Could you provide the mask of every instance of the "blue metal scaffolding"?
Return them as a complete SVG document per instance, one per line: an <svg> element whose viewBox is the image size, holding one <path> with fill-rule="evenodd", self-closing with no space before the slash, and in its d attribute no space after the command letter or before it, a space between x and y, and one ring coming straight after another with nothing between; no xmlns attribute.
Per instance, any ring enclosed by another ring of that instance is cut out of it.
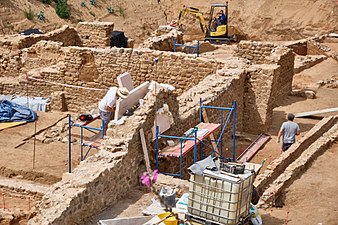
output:
<svg viewBox="0 0 338 225"><path fill-rule="evenodd" d="M218 157L225 159L223 156L222 145L222 138L225 131L230 121L231 117L233 118L232 123L232 157L228 161L234 161L237 159L235 158L236 152L235 148L236 142L235 138L236 128L236 102L234 100L231 108L212 106L207 106L203 105L202 99L200 97L200 109L199 114L200 120L200 124L204 122L203 117L203 109L215 109L220 111L220 117L219 136L217 140L209 140L216 143L212 150L212 156L215 156L218 152ZM164 174L174 176L178 176L182 178L183 174L183 154L184 142L190 140L194 142L193 150L194 152L194 164L197 160L197 147L199 144L200 148L199 155L200 153L200 159L204 158L203 154L202 145L206 145L203 142L204 137L200 138L197 135L199 124L196 128L195 126L187 135L183 136L177 136L161 135L159 132L159 128L160 127L156 126L156 169L159 169L159 158L161 155L159 148L159 138L175 139L179 139L179 144L180 152L179 156L180 168L179 173L172 173L160 172ZM229 111L225 121L224 123L223 112L225 111ZM221 151L217 152L217 148ZM208 135L206 138L210 136Z"/></svg>
<svg viewBox="0 0 338 225"><path fill-rule="evenodd" d="M177 47L182 46L180 47L184 47L191 48L192 50L192 54L195 54L195 52L198 58L200 53L199 50L199 41L197 41L197 45L193 46L194 45L177 44L176 39L174 39L174 47L173 51L175 52L177 51Z"/></svg>
<svg viewBox="0 0 338 225"><path fill-rule="evenodd" d="M89 126L87 125L90 123L99 118L99 116L90 121L81 123L76 123L71 119L71 115L69 113L68 116L68 172L71 173L71 129L73 126L76 127L80 127L80 161L84 161L87 156L92 148L98 148L99 145L98 145L96 141L92 142L86 142L84 139L84 130L87 130L95 134L94 135L94 136L100 134L101 131L100 139L104 139L104 121L102 120L100 128ZM87 150L84 155L84 149L87 148L89 149ZM97 131L99 132L95 132L96 131Z"/></svg>
<svg viewBox="0 0 338 225"><path fill-rule="evenodd" d="M220 107L214 106L204 106L202 102L202 98L200 98L200 119L201 123L203 121L203 117L202 113L203 109L215 109L220 110L220 119L221 129L218 140L217 141L212 153L212 156L216 156L215 155L218 145L220 145L220 151L218 157L223 158L224 160L223 154L222 147L222 138L226 128L232 116L233 119L232 124L232 154L231 161L235 162L236 160L236 135L236 112L237 104L235 100L234 100L231 108ZM229 111L228 115L224 124L223 120L223 111Z"/></svg>

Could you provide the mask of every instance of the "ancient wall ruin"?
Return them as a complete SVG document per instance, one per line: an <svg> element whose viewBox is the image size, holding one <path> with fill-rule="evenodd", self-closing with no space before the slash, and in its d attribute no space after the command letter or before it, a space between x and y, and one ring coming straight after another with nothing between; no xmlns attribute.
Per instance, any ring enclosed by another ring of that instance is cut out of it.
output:
<svg viewBox="0 0 338 225"><path fill-rule="evenodd" d="M237 55L250 61L252 65L248 69L248 75L245 83L244 106L245 110L243 116L245 123L243 127L245 131L253 133L259 133L263 130L267 130L271 126L272 113L272 109L277 106L279 101L286 97L291 91L294 71L294 55L291 49L268 42L242 41L238 45L236 52Z"/></svg>
<svg viewBox="0 0 338 225"><path fill-rule="evenodd" d="M106 207L114 204L127 193L129 189L137 184L139 176L144 166L143 157L139 135L139 130L143 127L146 137L148 150L153 169L155 164L155 155L154 144L151 130L154 125L155 111L167 103L174 120L172 127L166 134L173 135L181 135L190 128L199 123L199 98L203 98L203 104L216 106L231 107L233 101L237 100L237 130L257 133L266 131L271 123L272 110L277 100L286 96L285 91L291 90L293 70L293 56L292 51L282 46L257 42L239 43L238 54L242 59L230 56L225 62L192 56L187 54L158 51L147 49L114 48L89 48L91 37L97 35L101 37L93 46L106 47L110 25L98 32L92 29L88 38L84 35L92 24L82 24L78 27L81 38L80 42L88 46L71 46L65 47L60 42L42 41L23 49L15 50L8 48L9 61L14 71L11 75L12 80L0 81L0 93L24 95L37 96L51 97L52 108L58 110L67 110L87 113L91 104L97 104L108 88L117 85L116 77L126 71L131 74L135 87L146 81L154 80L160 83L167 83L176 87L175 93L165 90L158 90L156 97L153 90L148 93L143 104L120 126L110 124L105 142L100 152L84 161L70 174L66 174L61 182L55 184L44 197L39 207L38 216L29 224L81 224L92 215L99 212ZM231 134L229 128L223 137L224 147L231 149ZM219 113L215 111L207 111L210 122L219 123ZM184 159L187 165L193 161L192 151ZM175 160L166 165L177 169L179 162ZM0 64L6 68L6 77L10 74L4 61Z"/></svg>
<svg viewBox="0 0 338 225"><path fill-rule="evenodd" d="M112 34L114 27L114 23L108 22L99 22L95 21L97 22L82 22L78 23L77 28L76 27L79 36L83 44L83 46L90 47L102 48L109 47L110 45L111 34Z"/></svg>
<svg viewBox="0 0 338 225"><path fill-rule="evenodd" d="M40 41L51 41L58 42L62 43L62 46L82 46L82 43L75 29L66 25L61 28L45 34L37 35L24 36L24 35L0 36L0 77L7 76L14 76L18 74L23 66L24 60L22 58L22 50L30 47ZM48 51L48 47L44 48Z"/></svg>
<svg viewBox="0 0 338 225"><path fill-rule="evenodd" d="M307 39L303 39L301 40L293 41L285 45L287 47L293 50L293 52L299 55L303 55L304 56L308 54L308 46L307 42L308 43Z"/></svg>
<svg viewBox="0 0 338 225"><path fill-rule="evenodd" d="M150 131L154 123L155 110L163 106L164 103L168 104L170 110L174 112L178 110L174 103L176 95L164 89L158 89L156 96L153 91L148 93L144 100L144 104L137 109L132 116L130 116L126 122L118 128L124 130L124 132L116 132L117 127L110 127L108 131L115 134L106 139L100 152L84 161L71 173L64 176L62 180L56 184L46 193L38 207L39 212L37 216L30 221L29 224L52 224L56 225L71 224L81 224L88 220L88 219L108 206L112 205L122 198L130 189L138 183L139 177L145 169L141 164L144 158L139 133L140 128L146 131Z"/></svg>
<svg viewBox="0 0 338 225"><path fill-rule="evenodd" d="M62 92L68 109L72 111L84 110L84 105L96 104L105 93L108 88L112 86L117 86L117 82L116 77L126 71L131 74L134 82L134 86L138 86L145 81L151 80L155 80L161 83L167 83L176 87L176 92L179 94L195 85L207 76L214 73L221 64L213 60L198 58L182 53L162 52L137 49L137 50L118 48L97 49L80 47L62 47L58 44L53 42L40 42L35 45L23 51L24 64L20 61L19 68L33 78L28 81L28 94L31 96L41 96L48 97L59 96L59 92ZM0 88L2 94L8 94L27 95L27 80L22 79L13 83L1 83ZM56 83L79 86L84 87L83 89L60 86L55 84ZM101 90L84 89L86 87L99 89ZM159 59L157 64L154 59L157 57ZM53 104L51 109L58 109L58 106L53 108ZM60 101L57 99L52 99L52 101Z"/></svg>

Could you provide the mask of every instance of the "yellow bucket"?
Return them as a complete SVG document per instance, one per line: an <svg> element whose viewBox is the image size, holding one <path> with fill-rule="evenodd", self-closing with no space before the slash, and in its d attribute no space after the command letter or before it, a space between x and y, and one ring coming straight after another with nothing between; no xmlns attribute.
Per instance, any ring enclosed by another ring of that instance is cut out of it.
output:
<svg viewBox="0 0 338 225"><path fill-rule="evenodd" d="M168 212L165 212L158 215L158 216L161 220L165 218L166 218L163 222L165 225L177 225L178 223L178 221L175 216L171 216L167 218L166 217L170 215L172 213Z"/></svg>

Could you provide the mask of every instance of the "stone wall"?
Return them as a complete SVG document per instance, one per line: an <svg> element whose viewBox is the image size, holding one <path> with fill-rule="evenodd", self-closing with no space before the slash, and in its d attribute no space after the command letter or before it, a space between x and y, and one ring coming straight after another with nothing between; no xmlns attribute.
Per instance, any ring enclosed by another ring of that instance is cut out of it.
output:
<svg viewBox="0 0 338 225"><path fill-rule="evenodd" d="M0 37L0 77L5 76L17 76L23 66L23 64L25 61L25 57L22 57L22 50L28 48L40 41L48 41L61 42L61 46L81 46L82 43L75 29L71 28L67 26L64 26L61 28L45 34L39 35L32 35L28 36L20 35L4 36ZM45 46L44 49L46 51L50 51L49 46ZM59 57L63 57L60 54ZM43 57L41 60L44 61Z"/></svg>
<svg viewBox="0 0 338 225"><path fill-rule="evenodd" d="M293 50L293 52L297 54L298 55L302 55L304 56L308 54L308 47L307 43L308 43L307 39L303 39L295 41L285 44L285 46Z"/></svg>
<svg viewBox="0 0 338 225"><path fill-rule="evenodd" d="M279 74L279 66L272 64L264 64L252 66L248 69L249 73L246 80L245 84L244 97L244 109L243 120L243 130L250 133L259 133L263 131L267 131L271 124L272 120L272 114L273 106L275 98L274 91L273 87L276 82L276 79Z"/></svg>
<svg viewBox="0 0 338 225"><path fill-rule="evenodd" d="M144 41L141 45L142 48L147 48L155 50L166 51L173 51L174 49L174 41L175 39L177 44L183 44L183 34L182 32L175 29L171 29L173 30L157 30L153 32L149 38Z"/></svg>
<svg viewBox="0 0 338 225"><path fill-rule="evenodd" d="M294 71L294 55L291 49L287 48L287 47L267 42L245 41L241 41L238 45L236 52L237 55L251 61L252 66L247 69L248 73L245 84L244 105L245 110L243 117L244 119L243 130L252 133L259 133L268 129L271 125L272 113L273 108L291 92L292 88L292 83Z"/></svg>
<svg viewBox="0 0 338 225"><path fill-rule="evenodd" d="M283 172L265 191L261 196L259 204L257 204L257 207L263 207L273 206L282 207L286 198L285 194L285 190L298 178L310 167L313 161L317 159L317 157L324 153L330 146L338 140L338 124L334 124L328 131L322 134L322 136L315 140L308 148L304 149L299 157L292 162L286 168Z"/></svg>
<svg viewBox="0 0 338 225"><path fill-rule="evenodd" d="M110 46L111 36L112 33L114 28L114 23L110 22L99 22L95 21L97 22L82 22L78 23L77 27L77 31L83 44L83 46L90 47L104 48Z"/></svg>
<svg viewBox="0 0 338 225"><path fill-rule="evenodd" d="M96 104L105 93L108 88L112 86L117 86L117 82L116 77L126 71L130 71L135 87L146 81L155 80L161 83L167 83L176 87L176 93L179 94L195 85L207 76L214 73L221 63L211 60L200 58L195 58L186 54L182 53L163 52L139 49L135 50L130 49L118 48L97 49L80 47L64 47L54 42L43 42L38 43L27 49L23 49L22 58L18 60L21 64L20 71L36 79L47 81L47 82L38 81L31 79L28 83L28 91L30 96L39 96L50 97L55 96L55 92L63 91L68 104L67 108L72 111L84 110L84 105ZM26 80L22 79L13 83L0 83L1 90L1 94L9 94L26 95ZM54 83L79 86L84 87L81 89L61 86ZM157 65L154 60L157 56L159 60ZM84 88L95 88L101 90L82 89ZM28 70L33 68L37 68L29 71Z"/></svg>
<svg viewBox="0 0 338 225"><path fill-rule="evenodd" d="M92 216L98 213L109 205L113 205L127 194L131 187L137 185L140 175L145 171L143 159L144 160L139 133L141 128L147 133L152 128L154 121L155 110L163 106L164 103L168 104L170 110L174 112L176 107L174 103L175 95L164 89L157 89L156 96L153 91L148 93L144 102L125 123L118 128L125 131L116 133L116 127L108 127L108 135L99 153L82 162L71 174L65 174L62 180L54 185L43 198L38 208L38 215L27 224L45 224L62 225L83 224Z"/></svg>
<svg viewBox="0 0 338 225"><path fill-rule="evenodd" d="M246 41L240 41L242 42L238 43L236 51L235 51L237 56L247 59L254 63L260 64L271 63L271 60L269 56L271 56L272 52L273 49L277 47L277 45L273 43L269 42Z"/></svg>

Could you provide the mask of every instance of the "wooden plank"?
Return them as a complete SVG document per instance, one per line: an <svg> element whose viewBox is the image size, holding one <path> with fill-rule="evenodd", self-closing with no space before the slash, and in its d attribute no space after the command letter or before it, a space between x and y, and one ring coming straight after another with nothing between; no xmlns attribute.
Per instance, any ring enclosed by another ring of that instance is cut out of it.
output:
<svg viewBox="0 0 338 225"><path fill-rule="evenodd" d="M336 108L331 108L319 110L312 111L306 112L298 113L294 116L297 118L310 116L320 114L334 112L338 112L338 107Z"/></svg>
<svg viewBox="0 0 338 225"><path fill-rule="evenodd" d="M127 88L128 91L130 91L134 89L133 82L130 74L128 73L130 72L126 72L122 74L117 77L117 80L120 87L124 87Z"/></svg>
<svg viewBox="0 0 338 225"><path fill-rule="evenodd" d="M206 123L201 123L197 125L197 126L199 130L205 129L209 130L207 131L209 132L202 136L198 136L196 141L196 145L197 145L201 142L198 140L202 140L207 138L220 127L220 124ZM180 157L181 152L180 148L180 144L178 142L178 144L172 147L169 147L164 149L160 151L160 156L169 157ZM184 143L182 151L182 156L184 156L190 151L193 149L194 149L194 140L188 140L184 142Z"/></svg>
<svg viewBox="0 0 338 225"><path fill-rule="evenodd" d="M268 135L263 133L259 135L255 141L250 144L247 148L237 159L238 162L246 162L250 161L253 157L258 151L260 149L272 138Z"/></svg>
<svg viewBox="0 0 338 225"><path fill-rule="evenodd" d="M144 82L144 83L137 87L131 91L130 90L129 96L125 99L118 99L116 103L116 107L114 119L117 120L121 118L122 116L127 110L132 108L133 106L138 104L140 99L144 98L145 96L148 92L149 82Z"/></svg>
<svg viewBox="0 0 338 225"><path fill-rule="evenodd" d="M0 131L8 128L18 126L26 123L28 122L25 121L21 122L4 122L0 123Z"/></svg>
<svg viewBox="0 0 338 225"><path fill-rule="evenodd" d="M149 157L147 148L145 138L144 131L142 127L139 131L140 134L142 147L144 155L146 166L147 171L150 175L151 170Z"/></svg>
<svg viewBox="0 0 338 225"><path fill-rule="evenodd" d="M206 110L204 107L202 110L202 115L205 123L209 123L209 121ZM214 150L216 146L214 134L212 133L211 132L210 137L209 135L213 148Z"/></svg>

